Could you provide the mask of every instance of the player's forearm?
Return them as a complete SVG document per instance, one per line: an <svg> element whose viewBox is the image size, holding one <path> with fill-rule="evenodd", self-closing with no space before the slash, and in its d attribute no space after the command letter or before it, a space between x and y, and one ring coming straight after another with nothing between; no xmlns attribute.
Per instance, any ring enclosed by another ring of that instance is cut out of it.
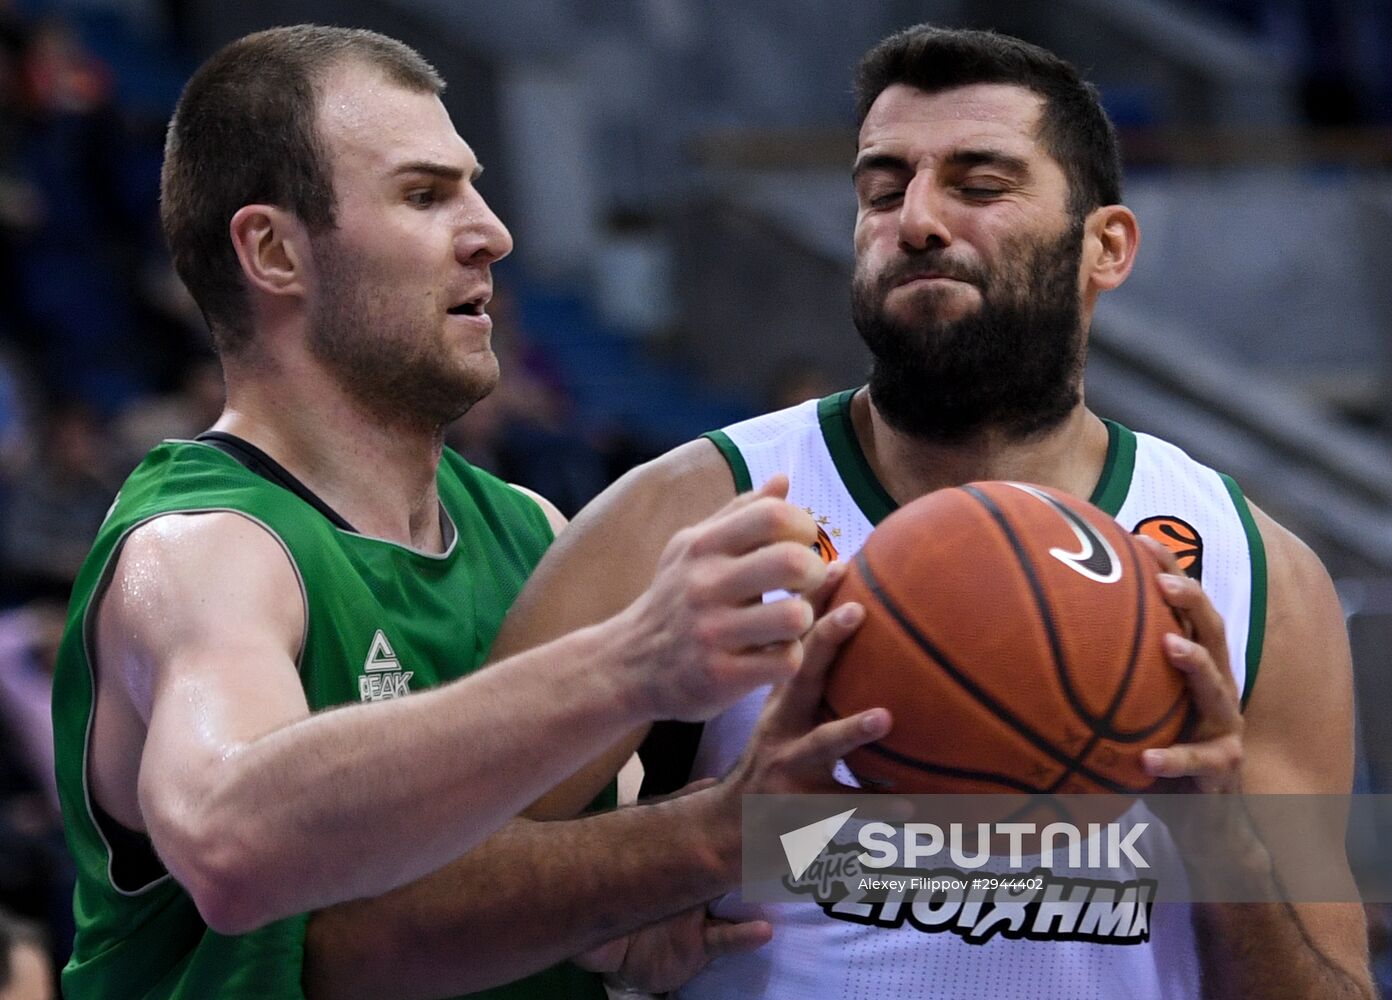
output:
<svg viewBox="0 0 1392 1000"><path fill-rule="evenodd" d="M1314 996L1326 1000L1376 1000L1366 962L1360 968L1345 968L1322 951L1306 930L1296 910L1290 903L1195 903L1194 923L1206 996L1212 1000L1244 1000L1255 996L1270 1000L1306 1000ZM1356 905L1328 903L1323 906Z"/></svg>
<svg viewBox="0 0 1392 1000"><path fill-rule="evenodd" d="M662 803L558 823L514 822L462 859L416 883L381 898L350 902L314 915L307 940L305 986L310 998L436 997L474 991L518 979L638 927L700 903L733 887L738 876L738 818L725 788L714 788Z"/></svg>
<svg viewBox="0 0 1392 1000"><path fill-rule="evenodd" d="M190 819L172 819L184 849L166 853L172 870L191 890L212 925L226 932L241 932L277 918L351 899L381 894L432 872L469 850L588 758L602 751L639 720L634 704L614 679L615 635L601 628L585 630L446 687L402 699L324 712L273 732L234 751Z"/></svg>
<svg viewBox="0 0 1392 1000"><path fill-rule="evenodd" d="M581 767L572 775L524 810L523 815L535 820L557 820L573 818L578 815L614 780L642 743L651 727L646 724L621 738L617 743Z"/></svg>

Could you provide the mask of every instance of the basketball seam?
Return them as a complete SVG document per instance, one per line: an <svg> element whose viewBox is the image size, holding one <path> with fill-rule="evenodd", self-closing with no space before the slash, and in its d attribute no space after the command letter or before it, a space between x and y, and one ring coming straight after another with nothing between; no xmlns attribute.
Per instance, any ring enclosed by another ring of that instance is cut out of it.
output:
<svg viewBox="0 0 1392 1000"><path fill-rule="evenodd" d="M1065 767L1069 766L1073 758L1053 747L1049 742L977 685L949 660L908 618L884 590L870 568L863 549L855 555L855 564L867 587L914 643L937 664L954 681L1038 750ZM1129 795L1134 791L1079 764L1076 771L1107 790Z"/></svg>
<svg viewBox="0 0 1392 1000"><path fill-rule="evenodd" d="M1043 589L1032 561L1016 533L995 501L978 488L966 485L962 490L978 501L1003 532L1025 576L1043 625L1054 662L1055 670L1061 680L1065 695L1075 714L1093 730L1096 718L1082 703L1074 688L1059 638L1052 608L1043 594Z"/></svg>
<svg viewBox="0 0 1392 1000"><path fill-rule="evenodd" d="M931 763L884 746L880 741L873 741L858 748L872 751L890 760L924 772L941 774L951 777L976 780L982 780L1001 785L1026 794L1038 794L1038 789L1026 783L999 773L952 767L945 765ZM823 721L832 720L844 717L825 695L822 700L820 710Z"/></svg>
<svg viewBox="0 0 1392 1000"><path fill-rule="evenodd" d="M1096 781L1096 775L1083 763L1103 739L1128 744L1140 742L1160 729L1173 715L1182 702L1182 698L1175 701L1155 723L1136 731L1121 731L1112 722L1129 687L1138 661L1146 607L1145 587L1139 582L1140 571L1134 550L1126 545L1137 580L1137 618L1125 674L1110 705L1101 716L1086 710L1077 695L1057 634L1053 613L1028 553L1004 513L992 498L976 487L967 486L962 489L979 502L1003 532L1024 573L1044 625L1064 693L1075 713L1090 730L1090 736L1081 749L1066 762L1065 770L1048 787L1047 792L1055 792L1072 776L1080 773Z"/></svg>
<svg viewBox="0 0 1392 1000"><path fill-rule="evenodd" d="M1088 758L1104 738L1104 734L1098 731L1098 722L1106 726L1107 737L1116 742L1135 742L1144 738L1144 734L1133 738L1123 738L1112 722L1123 700L1133 678L1144 630L1146 607L1146 595L1136 554L1129 545L1123 545L1131 559L1131 566L1138 582L1136 587L1137 599L1136 620L1126 669L1121 681L1103 717L1093 723L1093 735L1080 751L1077 758L1080 763ZM1071 767L1055 782L1050 791L1055 790L1074 773ZM1161 724L1170 713L1166 712L1161 719Z"/></svg>

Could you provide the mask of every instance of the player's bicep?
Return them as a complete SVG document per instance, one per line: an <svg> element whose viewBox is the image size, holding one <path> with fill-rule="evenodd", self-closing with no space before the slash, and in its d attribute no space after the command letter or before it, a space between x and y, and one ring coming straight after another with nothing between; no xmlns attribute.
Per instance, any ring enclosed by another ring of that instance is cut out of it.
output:
<svg viewBox="0 0 1392 1000"><path fill-rule="evenodd" d="M1268 606L1262 657L1245 713L1243 788L1254 793L1349 793L1352 781L1354 744L1354 712L1351 656L1345 621L1332 581L1317 556L1297 538L1258 510L1257 517L1269 556Z"/></svg>
<svg viewBox="0 0 1392 1000"><path fill-rule="evenodd" d="M126 542L98 610L95 658L106 680L120 684L146 728L137 785L140 813L153 840L168 860L194 848L200 833L197 820L216 800L218 788L232 770L240 747L309 714L295 664L304 635L305 610L300 582L285 551L268 531L239 515L222 513L191 516L171 515L142 526Z"/></svg>
<svg viewBox="0 0 1392 1000"><path fill-rule="evenodd" d="M621 611L649 586L664 548L675 533L718 510L735 496L734 479L714 446L699 440L628 474L583 510L552 545L508 616L490 657L496 660L605 619ZM583 810L629 760L648 731L644 725L583 767L525 812L534 819L557 819L573 816Z"/></svg>
<svg viewBox="0 0 1392 1000"><path fill-rule="evenodd" d="M1351 659L1344 618L1332 581L1318 558L1302 542L1258 511L1257 516L1270 557L1268 614L1263 656L1245 714L1243 786L1251 794L1349 794L1353 769L1353 692ZM1367 937L1363 908L1357 903L1295 903L1295 911L1315 947L1351 974L1360 974L1367 964Z"/></svg>
<svg viewBox="0 0 1392 1000"><path fill-rule="evenodd" d="M489 659L496 660L613 616L637 598L651 582L663 549L675 533L715 512L736 495L732 476L716 448L704 439L684 446L627 474L580 512L547 552L508 615Z"/></svg>

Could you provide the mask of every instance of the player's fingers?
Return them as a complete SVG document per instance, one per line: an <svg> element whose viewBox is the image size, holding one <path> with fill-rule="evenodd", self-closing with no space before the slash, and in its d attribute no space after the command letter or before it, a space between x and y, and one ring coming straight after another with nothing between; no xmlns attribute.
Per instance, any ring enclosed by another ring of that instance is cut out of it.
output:
<svg viewBox="0 0 1392 1000"><path fill-rule="evenodd" d="M699 556L717 553L739 555L776 541L792 541L810 549L817 539L816 524L807 512L774 495L759 493L737 506L733 504L693 527L692 553Z"/></svg>
<svg viewBox="0 0 1392 1000"><path fill-rule="evenodd" d="M811 604L799 597L789 597L776 601L725 609L718 617L709 632L712 644L728 650L753 650L770 645L790 643L803 637L813 625L815 619Z"/></svg>
<svg viewBox="0 0 1392 1000"><path fill-rule="evenodd" d="M1167 602L1181 614L1193 626L1193 639L1207 649L1215 662L1226 675L1228 666L1228 658L1225 627L1221 617L1198 582L1182 574L1164 573L1159 578L1161 590Z"/></svg>
<svg viewBox="0 0 1392 1000"><path fill-rule="evenodd" d="M773 930L771 923L764 920L755 920L740 922L731 922L708 918L703 931L703 940L707 956L713 958L723 955L751 951L764 945L772 938Z"/></svg>
<svg viewBox="0 0 1392 1000"><path fill-rule="evenodd" d="M682 788L673 793L673 797L680 797L700 791L718 784L718 779L713 777L706 777L691 782Z"/></svg>
<svg viewBox="0 0 1392 1000"><path fill-rule="evenodd" d="M865 609L858 602L847 602L820 617L804 640L801 664L795 677L777 696L779 700L778 711L783 718L792 720L793 725L801 727L813 718L822 700L827 673L841 647L864 621Z"/></svg>
<svg viewBox="0 0 1392 1000"><path fill-rule="evenodd" d="M827 609L833 596L844 579L849 564L839 561L826 565L826 577L814 591L803 593L807 600L811 605L816 615L821 616Z"/></svg>
<svg viewBox="0 0 1392 1000"><path fill-rule="evenodd" d="M737 603L756 600L772 591L786 591L794 593L814 592L822 586L828 571L827 566L810 547L797 542L784 542L773 543L724 562L718 576L710 580L705 597L719 603Z"/></svg>
<svg viewBox="0 0 1392 1000"><path fill-rule="evenodd" d="M884 737L892 727L892 719L887 709L874 708L820 725L793 743L787 752L785 763L795 771L806 773L826 773L828 777L836 762L856 748Z"/></svg>
<svg viewBox="0 0 1392 1000"><path fill-rule="evenodd" d="M785 474L779 473L772 476L757 487L739 494L731 500L712 517L718 517L725 513L739 509L763 498L769 497L777 499L786 499L789 483L789 477Z"/></svg>
<svg viewBox="0 0 1392 1000"><path fill-rule="evenodd" d="M1135 535L1134 538L1140 543L1142 548L1156 561L1160 574L1167 574L1178 577L1185 576L1173 552L1151 537L1143 535ZM1192 637L1194 633L1194 626L1187 616L1180 612L1179 616L1186 637Z"/></svg>
<svg viewBox="0 0 1392 1000"><path fill-rule="evenodd" d="M1165 652L1170 663L1185 674L1186 682L1195 706L1199 713L1200 727L1207 732L1239 732L1242 727L1241 709L1235 690L1235 684L1228 675L1221 673L1206 649L1197 643L1170 633L1164 637Z"/></svg>
<svg viewBox="0 0 1392 1000"><path fill-rule="evenodd" d="M720 670L721 679L720 685L723 690L744 692L768 685L784 685L796 676L803 660L803 643L800 639L788 642L771 644L728 655Z"/></svg>
<svg viewBox="0 0 1392 1000"><path fill-rule="evenodd" d="M749 492L756 497L773 497L779 499L786 499L790 485L790 479L786 473L776 473L763 482L760 486Z"/></svg>
<svg viewBox="0 0 1392 1000"><path fill-rule="evenodd" d="M1173 552L1153 538L1145 535L1134 535L1133 537L1152 555L1160 565L1162 572L1177 575L1183 575Z"/></svg>
<svg viewBox="0 0 1392 1000"><path fill-rule="evenodd" d="M1242 740L1236 733L1230 733L1215 739L1197 743L1179 744L1161 749L1147 749L1142 754L1142 765L1147 774L1157 778L1195 778L1205 790L1218 790L1223 787L1228 787L1239 771L1243 757Z"/></svg>

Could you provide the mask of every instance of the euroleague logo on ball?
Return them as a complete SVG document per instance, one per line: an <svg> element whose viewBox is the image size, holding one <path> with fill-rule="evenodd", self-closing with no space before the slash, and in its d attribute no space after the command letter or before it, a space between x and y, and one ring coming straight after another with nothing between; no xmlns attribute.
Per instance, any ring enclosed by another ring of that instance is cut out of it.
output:
<svg viewBox="0 0 1392 1000"><path fill-rule="evenodd" d="M1201 581L1203 566L1203 540L1198 531L1186 521L1173 515L1163 515L1144 518L1131 530L1133 534L1148 537L1158 542L1174 554L1180 569L1192 579Z"/></svg>
<svg viewBox="0 0 1392 1000"><path fill-rule="evenodd" d="M819 525L817 539L811 548L821 558L824 563L829 564L837 561L840 555L823 526Z"/></svg>

